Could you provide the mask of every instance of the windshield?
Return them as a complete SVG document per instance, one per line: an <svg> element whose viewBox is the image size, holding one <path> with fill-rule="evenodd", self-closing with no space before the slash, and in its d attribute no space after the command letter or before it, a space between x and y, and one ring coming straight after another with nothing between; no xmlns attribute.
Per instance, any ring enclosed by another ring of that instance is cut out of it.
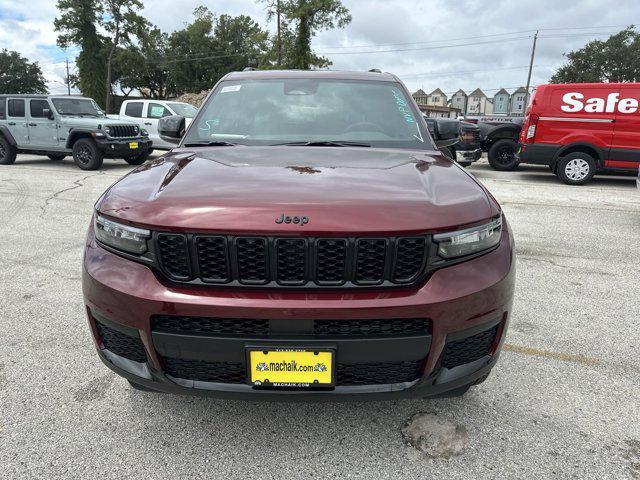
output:
<svg viewBox="0 0 640 480"><path fill-rule="evenodd" d="M62 115L84 115L100 117L104 115L95 102L91 99L61 98L55 98L51 100L57 112Z"/></svg>
<svg viewBox="0 0 640 480"><path fill-rule="evenodd" d="M192 105L184 103L180 103L168 102L167 105L170 106L173 111L178 115L183 116L187 118L192 118L197 114L198 109Z"/></svg>
<svg viewBox="0 0 640 480"><path fill-rule="evenodd" d="M191 126L183 142L183 145L224 141L247 145L271 145L287 143L328 142L343 144L350 142L363 146L428 149L433 148L428 135L417 121L417 113L399 84L387 82L320 79L270 79L262 80L227 81L221 83L199 114L195 125Z"/></svg>

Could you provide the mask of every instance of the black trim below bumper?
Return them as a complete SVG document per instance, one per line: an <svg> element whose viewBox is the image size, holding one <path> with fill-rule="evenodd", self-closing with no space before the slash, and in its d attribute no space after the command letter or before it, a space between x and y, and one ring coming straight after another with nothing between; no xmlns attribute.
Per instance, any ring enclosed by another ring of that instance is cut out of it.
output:
<svg viewBox="0 0 640 480"><path fill-rule="evenodd" d="M496 351L492 356L486 356L472 363L449 370L443 369L431 375L410 383L371 385L341 386L325 391L296 391L255 389L249 384L231 384L185 381L170 378L162 372L150 371L151 379L143 378L127 371L115 365L105 356L103 351L98 351L99 357L105 365L119 375L129 380L159 392L188 395L207 396L234 400L271 401L365 401L390 400L402 398L422 398L436 396L473 383L488 374L498 361L500 352Z"/></svg>
<svg viewBox="0 0 640 480"><path fill-rule="evenodd" d="M542 165L551 165L554 163L557 153L560 149L562 145L550 144L525 144L527 145L520 144L519 149L516 155L520 163Z"/></svg>

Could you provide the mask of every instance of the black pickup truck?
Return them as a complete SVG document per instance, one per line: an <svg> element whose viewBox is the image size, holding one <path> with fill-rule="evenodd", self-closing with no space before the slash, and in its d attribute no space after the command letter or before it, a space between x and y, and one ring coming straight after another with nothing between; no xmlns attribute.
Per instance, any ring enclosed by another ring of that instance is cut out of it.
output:
<svg viewBox="0 0 640 480"><path fill-rule="evenodd" d="M467 167L480 158L482 153L480 141L480 128L475 124L454 119L442 118L433 118L425 117L428 126L431 134L437 140L458 137L460 141L447 147L442 147L441 151L461 165Z"/></svg>

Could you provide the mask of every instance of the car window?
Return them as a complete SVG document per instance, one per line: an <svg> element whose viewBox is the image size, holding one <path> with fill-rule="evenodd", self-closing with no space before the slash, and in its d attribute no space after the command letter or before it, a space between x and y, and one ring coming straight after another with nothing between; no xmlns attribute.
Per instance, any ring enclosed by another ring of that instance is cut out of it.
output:
<svg viewBox="0 0 640 480"><path fill-rule="evenodd" d="M125 115L127 116L140 118L141 116L142 118L143 102L130 102L126 105L125 110Z"/></svg>
<svg viewBox="0 0 640 480"><path fill-rule="evenodd" d="M0 98L0 119L2 119L6 117L6 99L4 98Z"/></svg>
<svg viewBox="0 0 640 480"><path fill-rule="evenodd" d="M156 103L149 103L147 111L147 118L160 118L171 115L171 113L168 109L161 105Z"/></svg>
<svg viewBox="0 0 640 480"><path fill-rule="evenodd" d="M8 117L25 117L25 101L22 99L10 99L8 102Z"/></svg>
<svg viewBox="0 0 640 480"><path fill-rule="evenodd" d="M34 99L30 101L30 116L33 118L45 118L43 111L45 109L51 109L47 100L38 99Z"/></svg>
<svg viewBox="0 0 640 480"><path fill-rule="evenodd" d="M342 80L312 78L308 79L278 79L227 81L220 83L196 118L197 125L189 130L183 143L199 143L229 139L233 142L248 145L271 145L294 142L343 141L358 142L377 147L429 149L433 147L424 128L419 112L400 84L394 82L378 81Z"/></svg>
<svg viewBox="0 0 640 480"><path fill-rule="evenodd" d="M195 106L189 104L183 103L172 102L167 105L172 108L176 114L181 115L187 118L194 118L198 110Z"/></svg>

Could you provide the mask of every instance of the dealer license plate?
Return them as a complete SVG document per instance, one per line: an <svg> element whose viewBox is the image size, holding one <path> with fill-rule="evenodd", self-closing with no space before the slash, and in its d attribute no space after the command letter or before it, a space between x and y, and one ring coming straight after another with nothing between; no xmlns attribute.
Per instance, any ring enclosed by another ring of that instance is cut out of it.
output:
<svg viewBox="0 0 640 480"><path fill-rule="evenodd" d="M129 142L129 148L132 149L137 149L138 147L138 142Z"/></svg>
<svg viewBox="0 0 640 480"><path fill-rule="evenodd" d="M248 361L250 368L249 378L251 383L256 386L289 387L325 387L333 385L333 366L334 352L330 350L302 349L281 349L273 348L268 350L262 349L248 349Z"/></svg>

